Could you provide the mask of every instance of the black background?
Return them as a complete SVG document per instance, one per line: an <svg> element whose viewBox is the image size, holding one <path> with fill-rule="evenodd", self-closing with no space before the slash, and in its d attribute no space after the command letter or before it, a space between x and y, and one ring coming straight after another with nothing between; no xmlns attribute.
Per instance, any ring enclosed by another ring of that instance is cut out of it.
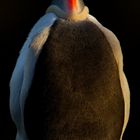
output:
<svg viewBox="0 0 140 140"><path fill-rule="evenodd" d="M138 72L140 71L139 64L140 57L139 52L140 42L140 38L139 34L140 30L140 1L138 0L96 0L88 1L90 0L85 0L85 4L89 7L90 13L96 17L102 24L113 31L117 36L121 43L123 53L124 57L124 70L126 74L129 84L131 92L131 113L129 123L124 136L124 140L139 140L140 120L139 122L140 114L140 98L139 79L140 77ZM9 86L8 86L11 74L18 56L18 53L22 46L26 38L29 31L34 24L44 13L49 4L50 4L51 0L1 0L0 3L0 90L0 125L1 129L0 133L0 140L14 140L16 130L14 125L10 117L9 108Z"/></svg>

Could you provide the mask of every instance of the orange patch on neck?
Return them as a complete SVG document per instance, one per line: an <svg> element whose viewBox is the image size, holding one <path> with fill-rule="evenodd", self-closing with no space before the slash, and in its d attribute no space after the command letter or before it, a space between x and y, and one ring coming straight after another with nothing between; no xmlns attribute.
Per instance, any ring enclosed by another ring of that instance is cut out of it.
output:
<svg viewBox="0 0 140 140"><path fill-rule="evenodd" d="M76 0L69 0L69 3L68 1L70 11L72 11L76 9L77 7L77 5Z"/></svg>

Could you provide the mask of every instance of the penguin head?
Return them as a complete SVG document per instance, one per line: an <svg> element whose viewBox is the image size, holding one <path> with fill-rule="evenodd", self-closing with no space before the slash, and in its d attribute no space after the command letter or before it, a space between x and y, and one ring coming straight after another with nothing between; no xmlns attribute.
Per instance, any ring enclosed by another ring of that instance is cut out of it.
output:
<svg viewBox="0 0 140 140"><path fill-rule="evenodd" d="M49 6L46 12L48 13L52 12L51 13L57 14L55 15L59 17L59 18L63 18L64 19L78 21L85 20L87 17L89 12L88 7L86 7L83 1L84 0L53 0L51 6Z"/></svg>

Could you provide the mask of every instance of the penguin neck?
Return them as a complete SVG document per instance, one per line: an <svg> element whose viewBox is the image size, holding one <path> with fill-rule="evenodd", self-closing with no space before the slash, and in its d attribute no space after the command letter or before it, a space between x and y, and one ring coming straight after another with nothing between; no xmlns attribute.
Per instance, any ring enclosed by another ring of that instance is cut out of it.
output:
<svg viewBox="0 0 140 140"><path fill-rule="evenodd" d="M77 0L58 0L59 2L61 1L61 6L58 2L58 4L55 4L55 0L54 1L54 3L47 9L47 13L51 12L55 14L60 18L61 18L74 21L78 21L85 20L87 17L89 12L88 7L85 6L81 1Z"/></svg>

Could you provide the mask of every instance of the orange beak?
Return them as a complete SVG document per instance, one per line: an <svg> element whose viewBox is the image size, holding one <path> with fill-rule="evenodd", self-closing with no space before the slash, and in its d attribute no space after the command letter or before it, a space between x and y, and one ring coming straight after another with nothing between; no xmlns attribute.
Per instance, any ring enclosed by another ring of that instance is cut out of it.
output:
<svg viewBox="0 0 140 140"><path fill-rule="evenodd" d="M75 11L77 8L77 0L68 0L68 6L70 11Z"/></svg>

